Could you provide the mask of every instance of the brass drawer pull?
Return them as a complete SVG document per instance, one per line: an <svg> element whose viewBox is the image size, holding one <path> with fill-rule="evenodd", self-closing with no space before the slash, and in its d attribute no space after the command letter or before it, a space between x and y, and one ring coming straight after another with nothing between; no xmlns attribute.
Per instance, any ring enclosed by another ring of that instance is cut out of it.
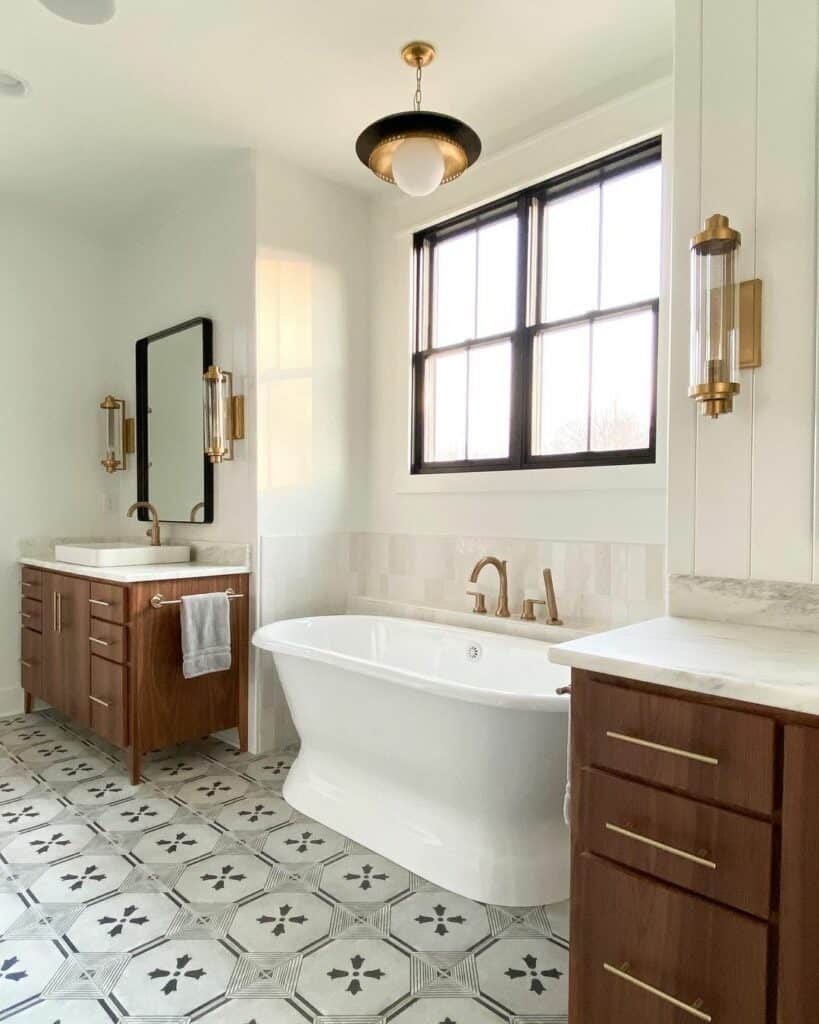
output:
<svg viewBox="0 0 819 1024"><path fill-rule="evenodd" d="M608 963L603 962L603 967L605 971L630 984L657 997L675 1007L682 1010L697 1019L706 1022L712 1022L712 1017L700 1009L701 1000L697 1000L694 1004L688 1004L637 978L628 973L630 966L628 962L617 968Z"/></svg>
<svg viewBox="0 0 819 1024"><path fill-rule="evenodd" d="M89 695L89 700L106 708L109 708L109 703L102 700L92 695Z"/></svg>
<svg viewBox="0 0 819 1024"><path fill-rule="evenodd" d="M716 766L720 763L717 758L660 744L612 731L606 731L606 737L613 739L692 760L705 764Z"/></svg>
<svg viewBox="0 0 819 1024"><path fill-rule="evenodd" d="M95 605L106 607L111 607L112 603L101 599L89 598L89 603Z"/></svg>
<svg viewBox="0 0 819 1024"><path fill-rule="evenodd" d="M29 619L32 618L32 614L24 611L20 611L19 613L21 617L25 619Z"/></svg>
<svg viewBox="0 0 819 1024"><path fill-rule="evenodd" d="M93 636L89 636L89 641L94 643L105 647L110 646L109 642L99 638Z"/></svg>
<svg viewBox="0 0 819 1024"><path fill-rule="evenodd" d="M32 662L26 660L20 657L19 661L22 666L28 669L32 669L34 667Z"/></svg>
<svg viewBox="0 0 819 1024"><path fill-rule="evenodd" d="M21 586L26 587L32 587L36 585L34 583L23 580L21 582Z"/></svg>
<svg viewBox="0 0 819 1024"><path fill-rule="evenodd" d="M606 821L605 828L617 834L644 844L675 856L714 870L718 867L716 862L710 860L650 838L641 834Z"/></svg>

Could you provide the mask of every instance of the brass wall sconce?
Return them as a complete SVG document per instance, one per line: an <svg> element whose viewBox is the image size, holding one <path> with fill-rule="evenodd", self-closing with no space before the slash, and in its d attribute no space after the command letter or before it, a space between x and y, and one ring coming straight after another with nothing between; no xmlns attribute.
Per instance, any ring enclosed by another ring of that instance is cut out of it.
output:
<svg viewBox="0 0 819 1024"><path fill-rule="evenodd" d="M204 433L204 452L214 464L234 459L234 441L245 439L244 395L233 395L233 374L212 364L203 375Z"/></svg>
<svg viewBox="0 0 819 1024"><path fill-rule="evenodd" d="M127 455L135 452L135 420L126 416L126 401L108 394L100 404L100 408L106 413L105 430L105 456L100 463L110 473L127 470Z"/></svg>
<svg viewBox="0 0 819 1024"><path fill-rule="evenodd" d="M731 227L726 216L717 213L707 219L704 230L691 238L691 323L689 395L699 403L703 415L713 418L732 412L734 398L740 391L739 370L761 366L761 280L755 279L742 282L738 281L738 258L741 234Z"/></svg>

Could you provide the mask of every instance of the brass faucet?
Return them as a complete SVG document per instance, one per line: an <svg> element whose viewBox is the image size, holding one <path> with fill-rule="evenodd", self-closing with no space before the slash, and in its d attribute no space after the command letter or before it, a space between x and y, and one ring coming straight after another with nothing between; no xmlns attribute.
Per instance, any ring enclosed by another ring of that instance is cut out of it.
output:
<svg viewBox="0 0 819 1024"><path fill-rule="evenodd" d="M562 625L563 623L558 614L558 609L551 569L546 567L543 571L543 577L546 596L546 602L548 610L548 623L552 625Z"/></svg>
<svg viewBox="0 0 819 1024"><path fill-rule="evenodd" d="M137 501L132 504L127 512L127 516L131 517L138 508L146 508L150 512L152 521L151 526L145 534L151 538L151 546L160 546L161 542L160 533L160 523L157 510L152 503L145 501Z"/></svg>
<svg viewBox="0 0 819 1024"><path fill-rule="evenodd" d="M487 556L478 561L474 567L469 578L471 583L476 583L480 573L485 566L492 565L497 569L499 577L499 589L498 602L494 616L506 618L510 616L508 601L508 590L507 563L492 556ZM485 611L485 608L479 607L484 603L476 601L475 612Z"/></svg>

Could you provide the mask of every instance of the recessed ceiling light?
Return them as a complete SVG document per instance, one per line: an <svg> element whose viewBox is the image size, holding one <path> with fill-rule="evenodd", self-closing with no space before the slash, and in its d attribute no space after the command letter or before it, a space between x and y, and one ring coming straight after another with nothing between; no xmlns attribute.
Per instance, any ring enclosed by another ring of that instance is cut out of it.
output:
<svg viewBox="0 0 819 1024"><path fill-rule="evenodd" d="M113 17L115 12L115 0L40 0L41 4L53 13L64 19L80 24L88 25L105 23Z"/></svg>
<svg viewBox="0 0 819 1024"><path fill-rule="evenodd" d="M9 97L23 97L29 90L28 84L22 80L9 72L0 71L0 96Z"/></svg>

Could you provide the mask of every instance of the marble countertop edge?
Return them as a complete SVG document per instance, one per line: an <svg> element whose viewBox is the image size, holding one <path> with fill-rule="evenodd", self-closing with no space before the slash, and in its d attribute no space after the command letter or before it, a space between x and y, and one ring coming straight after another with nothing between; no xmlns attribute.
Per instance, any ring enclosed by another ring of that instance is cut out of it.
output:
<svg viewBox="0 0 819 1024"><path fill-rule="evenodd" d="M251 571L247 565L226 565L195 562L163 563L152 565L117 566L99 567L28 557L23 557L18 560L22 565L50 570L68 575L74 575L121 583L157 582L175 579L191 579L243 574Z"/></svg>

